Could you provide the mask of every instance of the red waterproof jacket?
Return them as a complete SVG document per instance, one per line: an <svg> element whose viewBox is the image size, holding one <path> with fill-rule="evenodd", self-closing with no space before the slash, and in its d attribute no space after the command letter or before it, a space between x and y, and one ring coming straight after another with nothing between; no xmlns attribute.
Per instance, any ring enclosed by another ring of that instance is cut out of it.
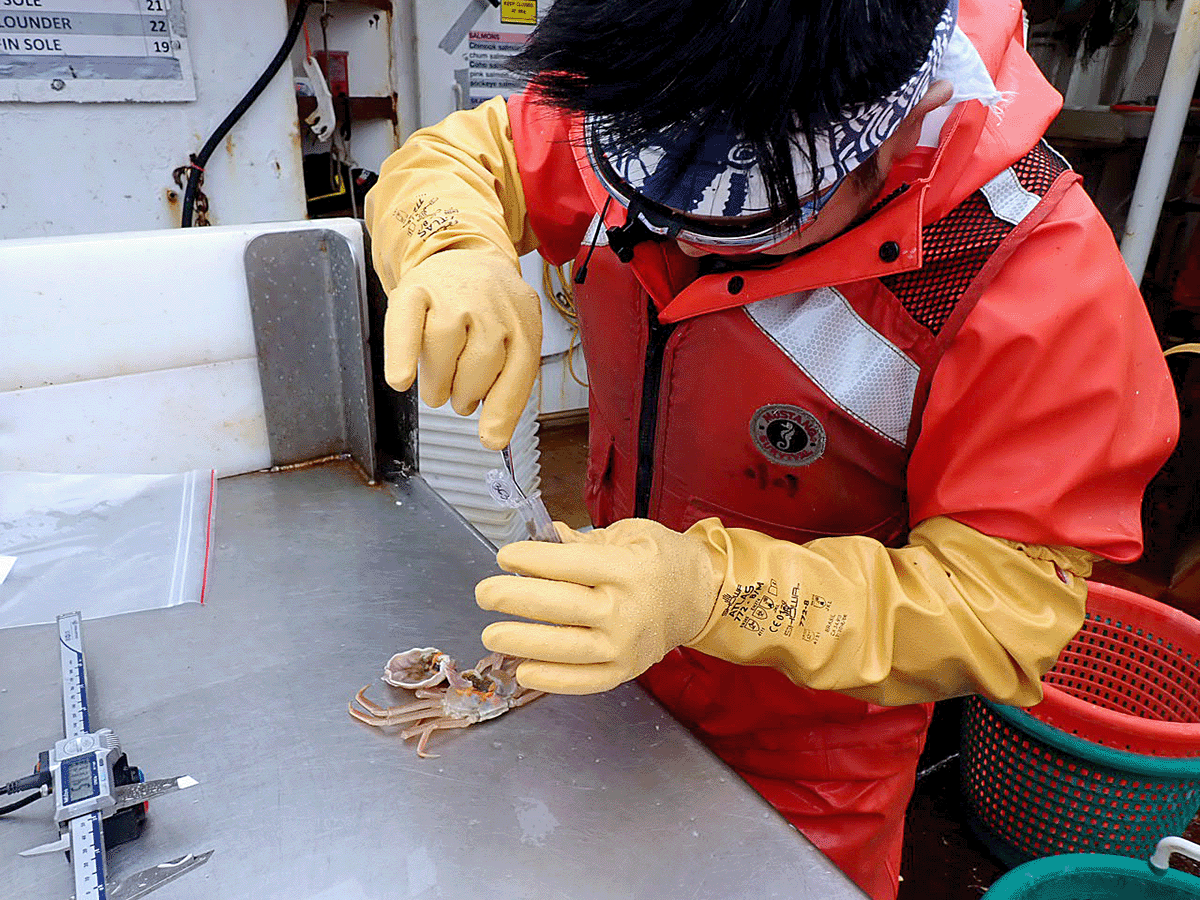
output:
<svg viewBox="0 0 1200 900"><path fill-rule="evenodd" d="M1105 224L1073 173L1040 139L1062 103L1023 49L1019 1L961 0L959 21L1007 101L991 109L971 100L954 109L935 148L919 150L895 166L880 196L888 201L868 220L826 244L771 268L697 275L696 264L671 244L641 243L628 266L598 245L576 295L590 382L590 455L586 491L596 525L637 514L682 530L706 516L798 542L829 535L867 535L898 547L912 525L946 515L987 534L1024 543L1078 547L1119 562L1139 556L1141 492L1173 448L1178 419L1171 383L1143 303ZM644 677L651 689L876 898L894 892L902 817L929 712L927 707L887 709L846 697L801 689L773 670L738 667L680 649ZM530 222L548 261L562 264L587 250L585 239L607 198L579 148L578 122L521 94L508 107ZM626 211L612 202L606 225L623 225Z"/></svg>

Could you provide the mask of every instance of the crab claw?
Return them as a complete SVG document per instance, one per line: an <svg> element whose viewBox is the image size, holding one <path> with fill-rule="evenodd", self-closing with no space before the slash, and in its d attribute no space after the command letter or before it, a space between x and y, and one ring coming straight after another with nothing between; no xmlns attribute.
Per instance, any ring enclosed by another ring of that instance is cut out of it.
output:
<svg viewBox="0 0 1200 900"><path fill-rule="evenodd" d="M412 690L436 685L447 679L447 671L453 668L454 662L448 655L436 648L428 647L411 649L394 655L385 665L382 680L390 685Z"/></svg>

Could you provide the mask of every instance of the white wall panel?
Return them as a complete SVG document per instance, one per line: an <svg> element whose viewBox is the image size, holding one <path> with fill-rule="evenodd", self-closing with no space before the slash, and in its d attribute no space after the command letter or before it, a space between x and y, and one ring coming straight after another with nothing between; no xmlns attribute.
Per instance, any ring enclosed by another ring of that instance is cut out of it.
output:
<svg viewBox="0 0 1200 900"><path fill-rule="evenodd" d="M181 193L172 180L172 169L186 163L254 82L279 47L287 28L288 12L285 0L183 0L197 99L187 102L95 103L0 103L0 153L4 177L0 181L0 238L126 231L173 227L179 222L179 204L168 201L168 191ZM210 218L214 224L296 220L305 214L296 107L290 69L286 64L215 152L207 165L204 189L211 201Z"/></svg>

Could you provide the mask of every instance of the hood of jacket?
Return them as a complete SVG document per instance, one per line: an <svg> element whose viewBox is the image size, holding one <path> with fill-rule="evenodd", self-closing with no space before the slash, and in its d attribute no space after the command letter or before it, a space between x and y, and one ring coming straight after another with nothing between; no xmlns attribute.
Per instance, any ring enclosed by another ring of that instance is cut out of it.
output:
<svg viewBox="0 0 1200 900"><path fill-rule="evenodd" d="M928 176L929 186L925 200L925 225L936 220L1034 148L1062 107L1060 94L1049 84L1025 49L1025 20L1020 0L961 0L957 34L939 75L952 83L956 92L948 104L928 117L922 144L936 144L935 152L924 146L899 163L889 179L891 187L906 176L918 181ZM928 141L928 133L935 128L933 139Z"/></svg>

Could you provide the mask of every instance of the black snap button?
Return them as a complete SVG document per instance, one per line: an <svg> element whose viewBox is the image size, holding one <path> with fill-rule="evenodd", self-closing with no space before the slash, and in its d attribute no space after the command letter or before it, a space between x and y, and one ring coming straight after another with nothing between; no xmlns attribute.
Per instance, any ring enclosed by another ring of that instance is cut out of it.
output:
<svg viewBox="0 0 1200 900"><path fill-rule="evenodd" d="M739 293L743 290L745 283L743 277L739 276L733 276L728 283L728 292L735 295Z"/></svg>
<svg viewBox="0 0 1200 900"><path fill-rule="evenodd" d="M887 241L880 246L879 253L881 260L887 263L891 263L897 260L900 254L900 247L898 243L894 241Z"/></svg>

